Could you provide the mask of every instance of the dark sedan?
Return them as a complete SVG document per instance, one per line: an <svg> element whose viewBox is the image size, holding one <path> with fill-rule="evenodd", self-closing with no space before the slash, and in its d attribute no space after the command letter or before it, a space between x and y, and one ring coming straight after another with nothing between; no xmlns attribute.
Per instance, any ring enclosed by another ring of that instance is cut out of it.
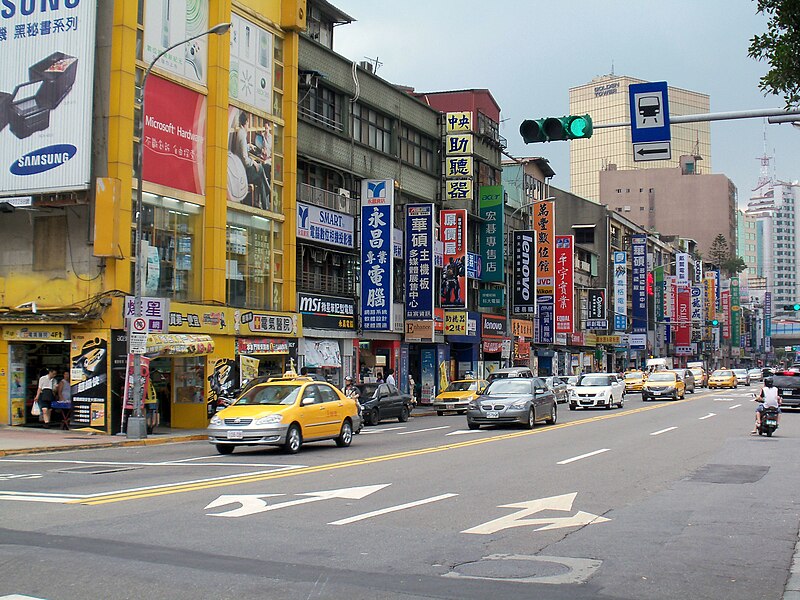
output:
<svg viewBox="0 0 800 600"><path fill-rule="evenodd" d="M532 378L497 379L489 383L484 392L468 405L467 416L467 424L470 429L478 429L483 425L518 423L532 429L537 422L557 423L557 407L554 394L542 379L535 377Z"/></svg>
<svg viewBox="0 0 800 600"><path fill-rule="evenodd" d="M411 395L402 392L394 385L383 383L363 383L356 386L360 393L358 400L362 406L362 414L365 423L369 425L377 425L382 419L397 418L399 422L406 422L411 414L412 406Z"/></svg>
<svg viewBox="0 0 800 600"><path fill-rule="evenodd" d="M550 390L554 393L557 403L566 403L568 400L568 386L560 377L550 376L543 379Z"/></svg>

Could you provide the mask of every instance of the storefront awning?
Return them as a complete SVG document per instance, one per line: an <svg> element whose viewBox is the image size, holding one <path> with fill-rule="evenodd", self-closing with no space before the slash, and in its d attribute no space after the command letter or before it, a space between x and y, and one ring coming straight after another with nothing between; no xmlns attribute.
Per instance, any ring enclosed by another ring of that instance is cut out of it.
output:
<svg viewBox="0 0 800 600"><path fill-rule="evenodd" d="M199 356L213 353L214 349L214 341L210 335L198 334L147 334L146 355L153 357L156 356Z"/></svg>

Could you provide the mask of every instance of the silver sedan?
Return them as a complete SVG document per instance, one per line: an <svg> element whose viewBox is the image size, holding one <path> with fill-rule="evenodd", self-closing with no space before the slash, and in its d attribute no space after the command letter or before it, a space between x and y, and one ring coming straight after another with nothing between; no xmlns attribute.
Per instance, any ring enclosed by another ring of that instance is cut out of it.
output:
<svg viewBox="0 0 800 600"><path fill-rule="evenodd" d="M538 421L553 424L557 421L557 408L554 394L540 378L513 378L511 379L497 379L491 382L480 396L470 402L467 409L467 424L470 429L478 429L483 425L510 424L522 424L531 430Z"/></svg>

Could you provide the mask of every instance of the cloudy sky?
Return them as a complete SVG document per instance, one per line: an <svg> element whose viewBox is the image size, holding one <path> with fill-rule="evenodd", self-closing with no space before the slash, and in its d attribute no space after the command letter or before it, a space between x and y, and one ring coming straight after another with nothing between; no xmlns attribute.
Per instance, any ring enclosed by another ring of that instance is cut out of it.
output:
<svg viewBox="0 0 800 600"><path fill-rule="evenodd" d="M471 88L489 88L501 107L501 133L508 141L508 151L515 156L546 156L555 172L554 185L569 190L569 141L525 146L517 132L522 119L569 114L568 89L588 82L594 77L612 72L709 94L712 112L735 111L784 107L783 98L764 95L757 86L768 65L747 58L750 37L766 29L766 16L757 14L754 0L672 0L665 2L622 0L493 0L404 0L396 3L383 0L331 0L357 22L335 28L334 50L354 61L379 58L378 75L389 81L424 91ZM740 204L745 203L760 174L759 158L764 153L764 118L711 123L712 170L727 175L739 189ZM767 154L773 156L774 175L783 180L800 180L800 129L786 124L766 126Z"/></svg>

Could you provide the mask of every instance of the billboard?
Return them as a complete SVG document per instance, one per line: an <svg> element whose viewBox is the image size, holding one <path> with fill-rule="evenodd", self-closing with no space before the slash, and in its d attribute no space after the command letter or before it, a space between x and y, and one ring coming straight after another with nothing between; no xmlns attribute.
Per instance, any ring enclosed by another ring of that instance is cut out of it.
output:
<svg viewBox="0 0 800 600"><path fill-rule="evenodd" d="M627 327L627 252L615 251L613 255L614 267L614 329L617 331L626 331Z"/></svg>
<svg viewBox="0 0 800 600"><path fill-rule="evenodd" d="M647 306L646 283L646 251L647 235L631 235L632 253L632 309L633 333L645 333L647 330Z"/></svg>
<svg viewBox="0 0 800 600"><path fill-rule="evenodd" d="M144 23L144 44L142 52L144 62L149 63L170 46L190 37L201 34L209 29L209 0L147 0L145 8ZM187 44L182 45L168 52L159 59L158 67L170 73L185 78L195 83L206 84L208 68L207 51L207 36L203 36Z"/></svg>
<svg viewBox="0 0 800 600"><path fill-rule="evenodd" d="M230 105L228 111L227 200L266 210L272 210L272 193L274 145L273 124L265 118Z"/></svg>
<svg viewBox="0 0 800 600"><path fill-rule="evenodd" d="M444 261L440 294L440 306L450 308L466 308L466 266L467 228L467 209L440 210L440 233L444 247L443 254Z"/></svg>
<svg viewBox="0 0 800 600"><path fill-rule="evenodd" d="M479 191L479 215L483 220L480 225L480 247L483 269L480 279L484 281L495 282L503 282L505 270L503 244L504 222L504 211L503 206L504 194L502 186L480 186Z"/></svg>
<svg viewBox="0 0 800 600"><path fill-rule="evenodd" d="M0 124L0 195L10 195L88 189L90 180L95 34L97 2L28 2L20 3L0 2L0 47L5 64L0 74Z"/></svg>
<svg viewBox="0 0 800 600"><path fill-rule="evenodd" d="M555 333L574 333L574 235L565 236L555 236Z"/></svg>
<svg viewBox="0 0 800 600"><path fill-rule="evenodd" d="M433 321L434 297L434 214L434 204L408 204L406 210L406 241L405 245L406 253L405 262L406 268L405 312L407 320L428 320Z"/></svg>
<svg viewBox="0 0 800 600"><path fill-rule="evenodd" d="M364 180L362 184L361 217L361 320L362 330L376 330L391 331L393 327L393 282L392 245L394 185L394 180Z"/></svg>
<svg viewBox="0 0 800 600"><path fill-rule="evenodd" d="M273 36L270 32L233 12L231 16L230 46L229 98L267 113L272 113L272 77Z"/></svg>
<svg viewBox="0 0 800 600"><path fill-rule="evenodd" d="M346 248L354 248L354 238L355 222L352 216L313 205L297 202L297 238L303 239Z"/></svg>
<svg viewBox="0 0 800 600"><path fill-rule="evenodd" d="M536 294L535 281L536 268L535 264L536 256L535 231L526 231L514 230L513 235L514 284L512 305L514 314L536 314Z"/></svg>

